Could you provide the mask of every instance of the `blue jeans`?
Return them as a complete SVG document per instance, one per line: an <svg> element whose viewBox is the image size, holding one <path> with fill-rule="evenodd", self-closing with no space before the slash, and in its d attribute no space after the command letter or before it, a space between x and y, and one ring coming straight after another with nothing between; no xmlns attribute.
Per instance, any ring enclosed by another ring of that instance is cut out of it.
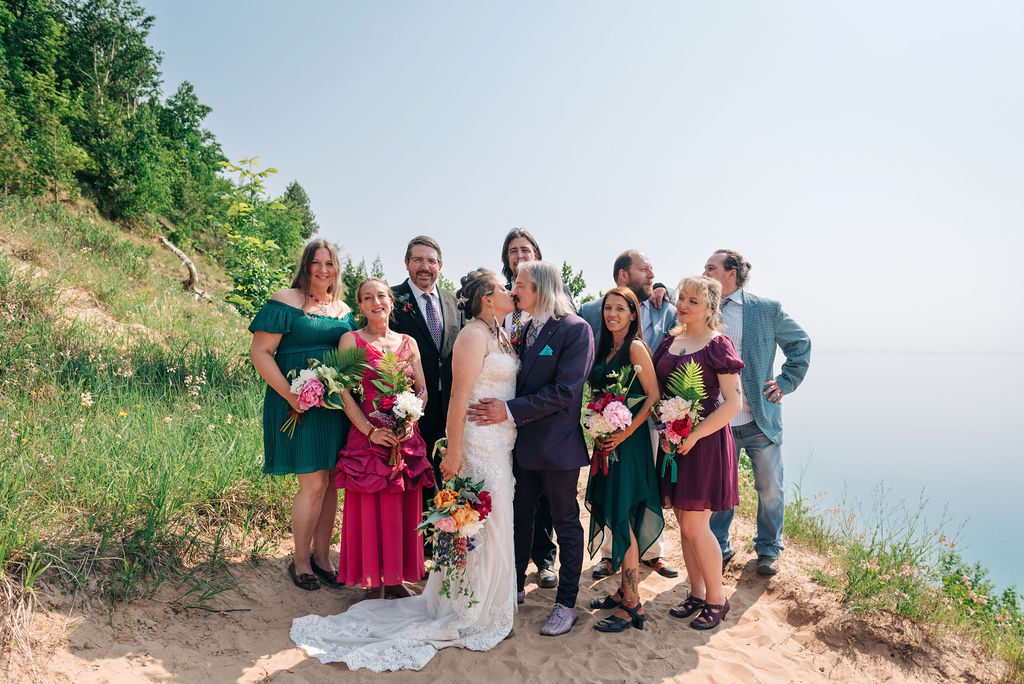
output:
<svg viewBox="0 0 1024 684"><path fill-rule="evenodd" d="M758 495L757 528L754 543L757 556L779 557L784 547L782 540L785 508L781 446L774 443L760 431L754 421L732 428L737 451L744 449L752 462L755 489ZM712 513L710 521L711 529L718 540L724 556L733 551L729 531L734 515L734 509Z"/></svg>

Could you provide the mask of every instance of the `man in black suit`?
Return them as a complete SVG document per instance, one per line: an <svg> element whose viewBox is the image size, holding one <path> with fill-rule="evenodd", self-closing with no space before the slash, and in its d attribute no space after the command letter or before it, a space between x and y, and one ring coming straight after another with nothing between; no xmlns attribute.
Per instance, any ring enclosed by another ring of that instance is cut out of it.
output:
<svg viewBox="0 0 1024 684"><path fill-rule="evenodd" d="M409 276L407 280L392 288L396 300L392 330L414 337L419 348L428 392L428 398L424 414L419 422L420 432L430 452L437 439L445 436L446 419L452 384L452 372L451 359L454 342L465 322L463 314L458 310L454 294L437 286L437 280L443 264L441 250L437 242L428 236L417 236L408 243L405 258L405 263ZM436 479L440 481L439 463L432 458ZM434 496L429 490L425 490L425 496Z"/></svg>

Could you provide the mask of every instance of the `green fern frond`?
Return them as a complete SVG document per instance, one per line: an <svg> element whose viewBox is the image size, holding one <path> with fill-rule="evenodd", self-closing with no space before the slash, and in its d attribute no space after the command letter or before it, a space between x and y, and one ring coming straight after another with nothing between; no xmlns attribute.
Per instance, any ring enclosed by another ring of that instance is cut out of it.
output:
<svg viewBox="0 0 1024 684"><path fill-rule="evenodd" d="M324 354L322 362L325 366L329 366L338 370L339 374L343 375L362 374L369 368L365 349L357 347L350 347L339 350L330 350Z"/></svg>
<svg viewBox="0 0 1024 684"><path fill-rule="evenodd" d="M704 385L702 368L697 362L691 359L685 365L671 373L665 383L668 395L681 397L691 402L705 399L707 395Z"/></svg>
<svg viewBox="0 0 1024 684"><path fill-rule="evenodd" d="M412 389L406 374L406 362L400 360L395 352L387 351L382 356L376 369L379 380L372 383L381 391L392 391L398 393ZM380 384L387 385L386 389L382 388Z"/></svg>

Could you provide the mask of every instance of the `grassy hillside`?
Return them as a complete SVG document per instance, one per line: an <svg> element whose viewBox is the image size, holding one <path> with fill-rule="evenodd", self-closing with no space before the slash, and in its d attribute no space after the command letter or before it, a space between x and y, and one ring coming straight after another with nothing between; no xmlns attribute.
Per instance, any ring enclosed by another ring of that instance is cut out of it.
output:
<svg viewBox="0 0 1024 684"><path fill-rule="evenodd" d="M228 574L216 571L230 558L261 558L285 535L294 483L261 475L261 415L263 384L249 364L247 322L222 300L228 285L221 269L199 257L194 260L216 303L203 302L182 291L180 261L150 239L131 235L89 213L0 196L0 617L0 650L23 628L35 589L82 591L109 602L136 598L172 579L183 606L201 604L225 588ZM983 566L966 564L940 530L925 529L918 517L880 507L869 530L848 510L819 511L797 491L786 510L787 539L820 552L821 564L812 571L823 590L836 591L849 611L914 621L939 645L951 634L979 643L1006 663L1005 681L1017 681L1024 671L1024 612L1015 589L996 594ZM741 515L753 520L757 502L748 463L741 471Z"/></svg>
<svg viewBox="0 0 1024 684"><path fill-rule="evenodd" d="M109 223L29 201L0 197L0 569L7 603L23 600L42 576L69 589L95 587L108 599L129 598L188 567L197 594L205 591L196 571L238 553L258 556L282 528L292 491L288 480L261 476L261 403L263 384L248 362L246 324L228 304L197 301L181 290L179 260L150 241L127 235ZM220 300L224 287L214 278L216 266L198 261L204 284Z"/></svg>

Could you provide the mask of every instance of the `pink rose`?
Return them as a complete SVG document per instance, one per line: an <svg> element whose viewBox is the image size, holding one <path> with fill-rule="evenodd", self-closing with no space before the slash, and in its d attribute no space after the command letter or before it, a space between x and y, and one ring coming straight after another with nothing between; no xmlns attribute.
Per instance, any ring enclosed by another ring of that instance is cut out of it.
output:
<svg viewBox="0 0 1024 684"><path fill-rule="evenodd" d="M395 395L391 394L383 394L378 398L377 405L378 410L385 412L389 412L394 408L396 401Z"/></svg>
<svg viewBox="0 0 1024 684"><path fill-rule="evenodd" d="M298 400L300 407L304 410L314 407L319 407L323 405L322 401L325 391L323 384L318 380L314 378L307 381L303 386L298 395Z"/></svg>
<svg viewBox="0 0 1024 684"><path fill-rule="evenodd" d="M458 524L452 516L448 515L434 522L434 526L443 532L453 533L457 530Z"/></svg>

